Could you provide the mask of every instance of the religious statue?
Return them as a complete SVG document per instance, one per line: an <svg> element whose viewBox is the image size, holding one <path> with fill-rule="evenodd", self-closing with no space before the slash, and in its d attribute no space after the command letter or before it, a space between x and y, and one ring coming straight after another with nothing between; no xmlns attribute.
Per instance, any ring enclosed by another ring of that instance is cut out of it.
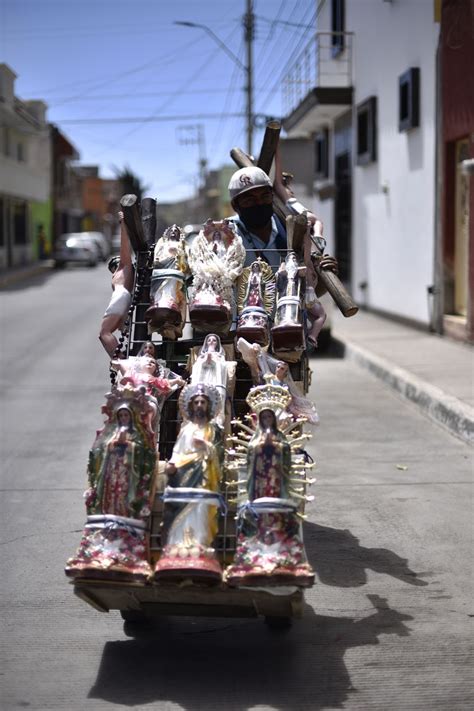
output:
<svg viewBox="0 0 474 711"><path fill-rule="evenodd" d="M244 269L239 280L238 297L238 314L237 335L264 346L268 345L270 337L269 330L269 320L273 310L275 295L275 277L269 264L258 258L251 266Z"/></svg>
<svg viewBox="0 0 474 711"><path fill-rule="evenodd" d="M115 579L125 582L144 583L152 572L148 562L148 545L146 533L152 498L156 457L155 444L148 427L149 402L141 389L136 389L128 384L124 387L115 387L106 397L107 402L102 409L107 418L103 428L97 435L89 455L88 473L89 487L85 493L87 520L80 545L75 555L68 560L65 571L69 577Z"/></svg>
<svg viewBox="0 0 474 711"><path fill-rule="evenodd" d="M286 434L278 426L280 412L288 406L291 396L287 389L279 385L266 384L252 389L247 398L249 406L258 419L253 436L244 435L250 428L241 425L241 431L235 441L245 442L246 456L240 455L240 468L237 527L237 542L234 562L225 570L225 581L232 586L268 586L293 585L300 587L310 587L314 581L314 573L307 561L302 536L300 502L309 498L303 492L307 483L305 471L306 466L300 445L307 436L301 434L298 427L292 424L286 427Z"/></svg>
<svg viewBox="0 0 474 711"><path fill-rule="evenodd" d="M216 420L219 425L225 428L226 419L230 421L227 410L231 410L229 401L232 397L235 380L235 376L236 362L226 360L226 354L221 342L220 337L216 334L208 334L205 339L197 357L192 366L191 375L191 384L197 384L201 383L211 385L215 387L219 393L222 405L219 412L216 416Z"/></svg>
<svg viewBox="0 0 474 711"><path fill-rule="evenodd" d="M305 281L306 267L299 265L295 252L289 252L285 260L280 266L276 274L276 285L277 293L274 325L271 332L274 352L285 351L292 351L301 354L305 346L302 305L305 288Z"/></svg>
<svg viewBox="0 0 474 711"><path fill-rule="evenodd" d="M178 226L174 224L166 229L162 237L157 241L154 252L154 258L150 289L150 306L145 313L145 317L149 322L150 330L157 330L163 337L173 340L181 336L186 314L185 280L189 275L189 270L185 248L184 235Z"/></svg>
<svg viewBox="0 0 474 711"><path fill-rule="evenodd" d="M193 275L193 295L189 304L190 319L194 328L199 331L207 331L211 328L226 333L230 327L234 305L233 288L234 283L242 271L246 253L241 239L230 222L226 220L214 223L210 218L204 225L198 236L194 239L189 249L189 262Z"/></svg>
<svg viewBox="0 0 474 711"><path fill-rule="evenodd" d="M223 575L213 544L217 531L217 512L220 505L219 489L223 456L223 432L215 420L220 404L220 396L214 386L203 384L190 385L183 389L180 398L180 406L183 422L165 470L169 482L164 492L164 534L165 544L160 558L155 567L155 580L167 579L180 580L184 579L203 580L209 582L219 582Z"/></svg>
<svg viewBox="0 0 474 711"><path fill-rule="evenodd" d="M288 363L269 355L267 351L258 344L249 342L243 338L239 338L236 345L238 350L249 367L254 385L260 385L266 382L284 387L290 392L291 398L284 415L285 419L289 412L295 420L303 416L310 425L319 425L319 417L314 405L302 392L298 384L293 380Z"/></svg>
<svg viewBox="0 0 474 711"><path fill-rule="evenodd" d="M150 405L149 428L154 432L157 440L159 432L159 421L164 402L175 390L184 385L185 381L178 375L173 373L162 364L158 363L154 356L155 352L154 345L151 341L146 341L139 352L138 356L132 356L127 359L119 359L111 361L111 367L121 373L120 385L131 384L137 388L141 386L145 389Z"/></svg>

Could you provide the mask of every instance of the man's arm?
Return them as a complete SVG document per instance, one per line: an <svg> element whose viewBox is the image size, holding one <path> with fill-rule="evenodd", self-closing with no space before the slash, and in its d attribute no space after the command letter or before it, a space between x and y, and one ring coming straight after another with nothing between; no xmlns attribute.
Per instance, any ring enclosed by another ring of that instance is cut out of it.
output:
<svg viewBox="0 0 474 711"><path fill-rule="evenodd" d="M133 287L133 273L132 252L131 245L124 219L123 212L119 212L120 230L121 235L120 248L120 261L119 266L112 280L115 284L122 283L129 292L131 292Z"/></svg>

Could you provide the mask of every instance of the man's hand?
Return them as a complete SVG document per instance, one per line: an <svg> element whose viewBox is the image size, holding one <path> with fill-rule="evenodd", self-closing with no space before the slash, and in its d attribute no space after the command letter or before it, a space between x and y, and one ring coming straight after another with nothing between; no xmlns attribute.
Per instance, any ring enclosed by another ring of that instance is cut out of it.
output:
<svg viewBox="0 0 474 711"><path fill-rule="evenodd" d="M327 254L323 255L319 261L318 265L320 269L333 272L334 274L338 274L338 264L337 259Z"/></svg>
<svg viewBox="0 0 474 711"><path fill-rule="evenodd" d="M165 469L165 473L167 477L169 477L173 476L176 472L177 471L176 466L172 463L168 462L166 465Z"/></svg>

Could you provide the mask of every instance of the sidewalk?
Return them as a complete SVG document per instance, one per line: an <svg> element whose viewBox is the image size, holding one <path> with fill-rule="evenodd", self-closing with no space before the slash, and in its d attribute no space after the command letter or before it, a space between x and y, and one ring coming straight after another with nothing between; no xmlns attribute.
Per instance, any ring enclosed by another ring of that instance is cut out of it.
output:
<svg viewBox="0 0 474 711"><path fill-rule="evenodd" d="M22 266L5 269L0 270L0 289L7 287L11 285L48 272L53 268L54 264L53 260L44 260Z"/></svg>
<svg viewBox="0 0 474 711"><path fill-rule="evenodd" d="M345 356L368 370L402 395L414 403L427 415L467 442L474 443L474 350L471 346L401 324L361 310L354 317L345 319L335 308L332 331L333 337L343 345Z"/></svg>

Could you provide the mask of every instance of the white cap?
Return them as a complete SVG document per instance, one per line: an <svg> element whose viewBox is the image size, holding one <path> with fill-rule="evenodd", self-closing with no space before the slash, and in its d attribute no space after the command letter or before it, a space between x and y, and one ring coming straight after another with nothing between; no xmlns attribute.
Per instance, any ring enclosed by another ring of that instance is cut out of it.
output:
<svg viewBox="0 0 474 711"><path fill-rule="evenodd" d="M254 166L238 169L231 177L228 188L229 190L231 201L241 194L249 190L261 187L268 187L272 188L272 183L269 177L262 169Z"/></svg>

